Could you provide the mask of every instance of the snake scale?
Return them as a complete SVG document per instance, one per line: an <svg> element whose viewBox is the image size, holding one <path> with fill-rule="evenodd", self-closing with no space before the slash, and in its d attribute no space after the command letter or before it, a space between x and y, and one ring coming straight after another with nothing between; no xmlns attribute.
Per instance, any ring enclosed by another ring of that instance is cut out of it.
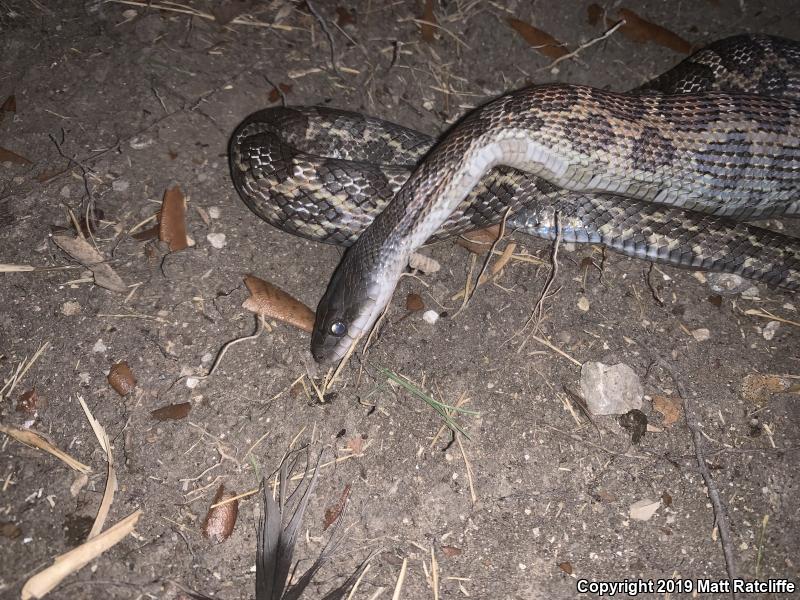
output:
<svg viewBox="0 0 800 600"><path fill-rule="evenodd" d="M289 233L349 247L319 306L311 350L319 362L336 361L370 328L388 303L411 252L430 238L441 238L501 221L508 214L507 227L553 239L558 228L564 241L599 243L624 254L688 268L730 272L791 289L800 289L800 240L740 222L746 219L798 215L800 204L800 43L772 36L746 35L724 39L702 49L663 75L626 94L564 84L539 85L507 94L468 114L437 143L419 132L355 113L319 107L266 109L249 116L233 133L230 149L232 179L239 194L254 213Z"/></svg>

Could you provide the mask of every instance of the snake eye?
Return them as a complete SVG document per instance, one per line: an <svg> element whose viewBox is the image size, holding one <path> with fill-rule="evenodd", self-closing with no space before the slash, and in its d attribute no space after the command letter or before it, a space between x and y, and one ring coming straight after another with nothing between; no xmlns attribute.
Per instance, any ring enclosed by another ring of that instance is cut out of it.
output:
<svg viewBox="0 0 800 600"><path fill-rule="evenodd" d="M347 332L347 327L345 323L339 320L331 322L329 329L331 334L337 337L341 337Z"/></svg>

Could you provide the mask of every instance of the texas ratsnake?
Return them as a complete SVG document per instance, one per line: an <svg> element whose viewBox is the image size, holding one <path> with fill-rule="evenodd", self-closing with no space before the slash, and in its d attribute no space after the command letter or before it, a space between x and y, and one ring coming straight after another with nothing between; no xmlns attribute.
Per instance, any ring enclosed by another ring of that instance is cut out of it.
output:
<svg viewBox="0 0 800 600"><path fill-rule="evenodd" d="M372 325L388 303L410 253L432 236L443 237L497 222L510 212L507 225L543 237L554 238L557 226L564 241L599 243L625 254L689 268L731 272L791 289L800 288L800 240L732 220L800 214L800 43L768 36L735 36L710 45L660 77L627 94L561 84L536 86L505 95L468 114L435 145L429 137L393 124L353 113L324 108L272 108L252 114L233 133L230 150L232 178L239 194L256 214L286 231L318 240L350 246L318 307L311 351L319 362L336 361Z"/></svg>

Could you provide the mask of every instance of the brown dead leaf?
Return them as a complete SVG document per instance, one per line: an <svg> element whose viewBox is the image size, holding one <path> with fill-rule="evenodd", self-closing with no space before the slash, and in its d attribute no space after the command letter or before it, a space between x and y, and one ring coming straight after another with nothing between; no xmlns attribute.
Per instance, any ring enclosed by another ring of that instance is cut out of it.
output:
<svg viewBox="0 0 800 600"><path fill-rule="evenodd" d="M476 254L483 254L487 253L498 238L500 234L500 225L495 225L488 227L468 232L458 237L456 243Z"/></svg>
<svg viewBox="0 0 800 600"><path fill-rule="evenodd" d="M135 387L137 382L133 373L126 361L120 361L112 366L107 377L107 379L112 388L121 396L125 396L131 392Z"/></svg>
<svg viewBox="0 0 800 600"><path fill-rule="evenodd" d="M406 306L407 310L415 312L423 310L425 306L424 302L420 295L415 293L410 293L407 297L406 302Z"/></svg>
<svg viewBox="0 0 800 600"><path fill-rule="evenodd" d="M0 112L16 113L16 108L17 110L15 97L16 96L12 95L6 98L6 99L0 108Z"/></svg>
<svg viewBox="0 0 800 600"><path fill-rule="evenodd" d="M160 230L160 225L155 225L148 229L143 230L139 231L131 236L135 239L139 241L146 241L158 238Z"/></svg>
<svg viewBox="0 0 800 600"><path fill-rule="evenodd" d="M16 411L24 413L28 415L35 416L40 410L45 408L47 404L46 400L40 398L34 387L20 396L17 401L16 407Z"/></svg>
<svg viewBox="0 0 800 600"><path fill-rule="evenodd" d="M662 492L661 500L665 507L670 507L672 503L672 497L666 490Z"/></svg>
<svg viewBox="0 0 800 600"><path fill-rule="evenodd" d="M759 373L746 375L742 381L741 392L744 399L757 405L763 405L767 403L771 395L776 393L791 392L797 393L798 384L793 384L789 379L771 374L760 374Z"/></svg>
<svg viewBox="0 0 800 600"><path fill-rule="evenodd" d="M626 23L619 30L630 39L638 43L651 42L661 45L681 53L688 54L692 52L693 48L692 44L668 29L644 19L634 12L622 7L617 13L620 20L624 19ZM611 20L606 20L610 26L614 24Z"/></svg>
<svg viewBox="0 0 800 600"><path fill-rule="evenodd" d="M357 435L350 438L347 442L346 447L350 449L355 455L359 455L363 452L364 446L364 439L361 435Z"/></svg>
<svg viewBox="0 0 800 600"><path fill-rule="evenodd" d="M59 247L77 261L92 271L95 283L100 286L115 292L124 293L128 291L127 286L121 278L111 267L95 247L90 244L83 238L76 238L64 235L53 235L52 239Z"/></svg>
<svg viewBox="0 0 800 600"><path fill-rule="evenodd" d="M218 544L226 540L232 533L238 516L238 500L235 500L209 509L202 527L202 531L203 535L214 543ZM224 485L221 484L218 489L213 500L212 505L218 504L227 499L235 497L236 494L229 492L225 492Z"/></svg>
<svg viewBox="0 0 800 600"><path fill-rule="evenodd" d="M573 573L573 569L571 563L567 561L565 561L560 563L559 562L558 566L563 572L569 575Z"/></svg>
<svg viewBox="0 0 800 600"><path fill-rule="evenodd" d="M246 309L257 314L283 321L310 333L312 331L315 317L314 312L304 304L276 286L252 275L248 275L243 279L252 296L241 305Z"/></svg>
<svg viewBox="0 0 800 600"><path fill-rule="evenodd" d="M654 395L652 403L655 410L663 415L663 426L669 427L680 419L682 415L682 403L680 399L674 397L659 395Z"/></svg>
<svg viewBox="0 0 800 600"><path fill-rule="evenodd" d="M188 247L185 218L186 214L186 205L185 198L179 186L177 185L165 191L160 212L159 233L160 240L166 242L172 252L183 250Z"/></svg>
<svg viewBox="0 0 800 600"><path fill-rule="evenodd" d="M338 6L336 9L336 22L338 26L344 28L352 26L356 23L356 19L353 13L346 7Z"/></svg>
<svg viewBox="0 0 800 600"><path fill-rule="evenodd" d="M32 164L32 161L10 150L0 147L0 162L10 162L16 164L27 165Z"/></svg>
<svg viewBox="0 0 800 600"><path fill-rule="evenodd" d="M279 83L277 87L273 87L269 93L268 98L269 102L274 103L280 100L282 95L281 92L284 94L288 94L292 91L293 87L292 85L283 83Z"/></svg>
<svg viewBox="0 0 800 600"><path fill-rule="evenodd" d="M152 410L150 414L156 421L179 420L187 417L191 409L191 403L189 402L172 404Z"/></svg>
<svg viewBox="0 0 800 600"><path fill-rule="evenodd" d="M15 539L20 537L22 533L21 529L17 525L12 522L0 522L0 536L5 537L11 539Z"/></svg>
<svg viewBox="0 0 800 600"><path fill-rule="evenodd" d="M327 530L340 516L345 506L352 486L348 483L343 490L339 500L335 505L326 509L324 513L323 527L323 531Z"/></svg>
<svg viewBox="0 0 800 600"><path fill-rule="evenodd" d="M605 9L601 6L595 3L593 3L588 6L587 11L587 15L588 23L593 26L597 25L600 20L605 12Z"/></svg>
<svg viewBox="0 0 800 600"><path fill-rule="evenodd" d="M441 550L444 556L450 558L461 555L464 552L460 548L453 546L446 545L442 545Z"/></svg>
<svg viewBox="0 0 800 600"><path fill-rule="evenodd" d="M512 28L534 49L540 53L552 59L557 59L569 53L565 45L549 34L523 21L510 17L506 20Z"/></svg>
<svg viewBox="0 0 800 600"><path fill-rule="evenodd" d="M435 38L435 26L437 22L434 12L434 0L425 0L421 21L424 21L421 25L421 35L424 41L431 44Z"/></svg>

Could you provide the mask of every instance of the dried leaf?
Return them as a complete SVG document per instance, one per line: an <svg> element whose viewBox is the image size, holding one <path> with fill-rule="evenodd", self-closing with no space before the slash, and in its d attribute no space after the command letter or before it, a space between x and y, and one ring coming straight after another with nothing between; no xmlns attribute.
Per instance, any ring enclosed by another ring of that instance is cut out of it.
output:
<svg viewBox="0 0 800 600"><path fill-rule="evenodd" d="M39 434L31 430L23 430L1 424L0 422L0 433L3 433L22 443L49 453L63 462L73 469L82 473L88 473L92 471L91 467L81 463L55 446Z"/></svg>
<svg viewBox="0 0 800 600"><path fill-rule="evenodd" d="M284 94L288 94L292 91L293 87L292 85L283 83L279 83L277 87L273 87L269 93L268 98L269 102L274 103L280 100L282 95L281 92Z"/></svg>
<svg viewBox="0 0 800 600"><path fill-rule="evenodd" d="M421 25L421 35L424 41L431 44L435 38L435 26L437 22L434 12L434 0L425 0L421 21L424 21Z"/></svg>
<svg viewBox="0 0 800 600"><path fill-rule="evenodd" d="M564 44L553 37L549 34L523 21L513 18L508 18L507 21L516 32L534 49L540 53L552 59L557 59L570 53Z"/></svg>
<svg viewBox="0 0 800 600"><path fill-rule="evenodd" d="M441 550L444 555L449 558L461 555L464 552L460 548L453 546L446 545L442 545Z"/></svg>
<svg viewBox="0 0 800 600"><path fill-rule="evenodd" d="M339 500L335 505L326 509L324 513L323 530L327 530L340 516L345 506L352 486L348 483L343 490Z"/></svg>
<svg viewBox="0 0 800 600"><path fill-rule="evenodd" d="M492 245L499 238L500 232L500 225L494 225L489 227L468 232L460 236L456 241L461 246L476 254L485 254L490 250Z"/></svg>
<svg viewBox="0 0 800 600"><path fill-rule="evenodd" d="M571 574L573 573L573 569L571 563L567 561L566 561L559 563L558 566L563 572L567 574Z"/></svg>
<svg viewBox="0 0 800 600"><path fill-rule="evenodd" d="M339 5L336 9L336 22L338 26L343 28L354 25L356 21L354 14L348 9Z"/></svg>
<svg viewBox="0 0 800 600"><path fill-rule="evenodd" d="M7 149L0 147L0 162L9 162L17 164L26 165L32 164L32 161Z"/></svg>
<svg viewBox="0 0 800 600"><path fill-rule="evenodd" d="M643 499L632 504L629 509L629 514L631 519L641 521L647 521L652 517L661 505L660 501L655 501L647 499Z"/></svg>
<svg viewBox="0 0 800 600"><path fill-rule="evenodd" d="M406 302L406 306L407 310L414 312L424 310L425 306L424 302L420 295L415 293L410 293L407 297Z"/></svg>
<svg viewBox="0 0 800 600"><path fill-rule="evenodd" d="M0 522L0 536L5 537L11 539L15 539L20 537L22 533L21 529L15 524L11 522Z"/></svg>
<svg viewBox="0 0 800 600"><path fill-rule="evenodd" d="M682 414L682 403L680 399L672 397L660 395L655 395L653 398L653 408L655 410L663 415L663 425L667 428L679 420Z"/></svg>
<svg viewBox="0 0 800 600"><path fill-rule="evenodd" d="M593 26L597 25L601 18L605 12L605 9L601 6L595 3L588 5L587 12L588 23Z"/></svg>
<svg viewBox="0 0 800 600"><path fill-rule="evenodd" d="M223 483L221 484L216 493L212 505L207 514L202 527L202 532L204 536L216 544L222 543L232 534L238 515L238 500L234 500L217 506L212 506L222 502L227 499L235 497L234 493L225 491Z"/></svg>
<svg viewBox="0 0 800 600"><path fill-rule="evenodd" d="M315 317L314 312L304 304L276 286L252 275L247 275L244 280L251 295L241 306L246 309L258 314L283 321L310 333L312 331Z"/></svg>
<svg viewBox="0 0 800 600"><path fill-rule="evenodd" d="M672 503L672 497L666 490L662 493L661 500L665 507L670 507Z"/></svg>
<svg viewBox="0 0 800 600"><path fill-rule="evenodd" d="M778 375L764 374L749 374L743 379L741 389L742 397L746 400L760 406L766 404L772 394L791 391L792 385L791 381Z"/></svg>
<svg viewBox="0 0 800 600"><path fill-rule="evenodd" d="M156 421L179 420L187 417L191 409L191 402L184 402L182 403L171 404L151 411L151 415Z"/></svg>
<svg viewBox="0 0 800 600"><path fill-rule="evenodd" d="M92 271L95 283L100 286L115 292L124 293L128 291L126 284L108 263L104 262L104 257L90 244L84 238L74 238L70 236L55 235L51 237L58 246L73 258Z"/></svg>
<svg viewBox="0 0 800 600"><path fill-rule="evenodd" d="M155 225L148 229L139 231L131 236L135 239L139 241L146 241L157 238L159 237L160 225Z"/></svg>
<svg viewBox="0 0 800 600"><path fill-rule="evenodd" d="M350 449L354 453L352 454L358 455L362 453L364 448L364 439L361 435L357 435L350 438L347 442L346 447Z"/></svg>
<svg viewBox="0 0 800 600"><path fill-rule="evenodd" d="M16 406L16 411L24 413L33 416L37 414L39 409L46 406L46 401L41 401L34 386L34 388L22 394L18 399Z"/></svg>
<svg viewBox="0 0 800 600"><path fill-rule="evenodd" d="M6 98L6 99L0 108L0 112L16 113L16 108L17 110L15 97L16 96L12 95Z"/></svg>
<svg viewBox="0 0 800 600"><path fill-rule="evenodd" d="M135 388L137 381L131 369L126 361L120 361L112 366L107 377L108 382L119 395L124 397L128 394Z"/></svg>
<svg viewBox="0 0 800 600"><path fill-rule="evenodd" d="M185 220L186 208L185 198L179 186L175 186L165 191L162 202L160 214L159 233L159 238L168 244L170 251L174 252L188 248L188 243Z"/></svg>
<svg viewBox="0 0 800 600"><path fill-rule="evenodd" d="M637 42L652 42L666 47L681 53L688 54L692 52L693 48L692 44L668 29L644 19L629 9L621 8L618 12L619 20L623 19L627 22L619 30L630 39ZM609 25L614 25L609 20Z"/></svg>

